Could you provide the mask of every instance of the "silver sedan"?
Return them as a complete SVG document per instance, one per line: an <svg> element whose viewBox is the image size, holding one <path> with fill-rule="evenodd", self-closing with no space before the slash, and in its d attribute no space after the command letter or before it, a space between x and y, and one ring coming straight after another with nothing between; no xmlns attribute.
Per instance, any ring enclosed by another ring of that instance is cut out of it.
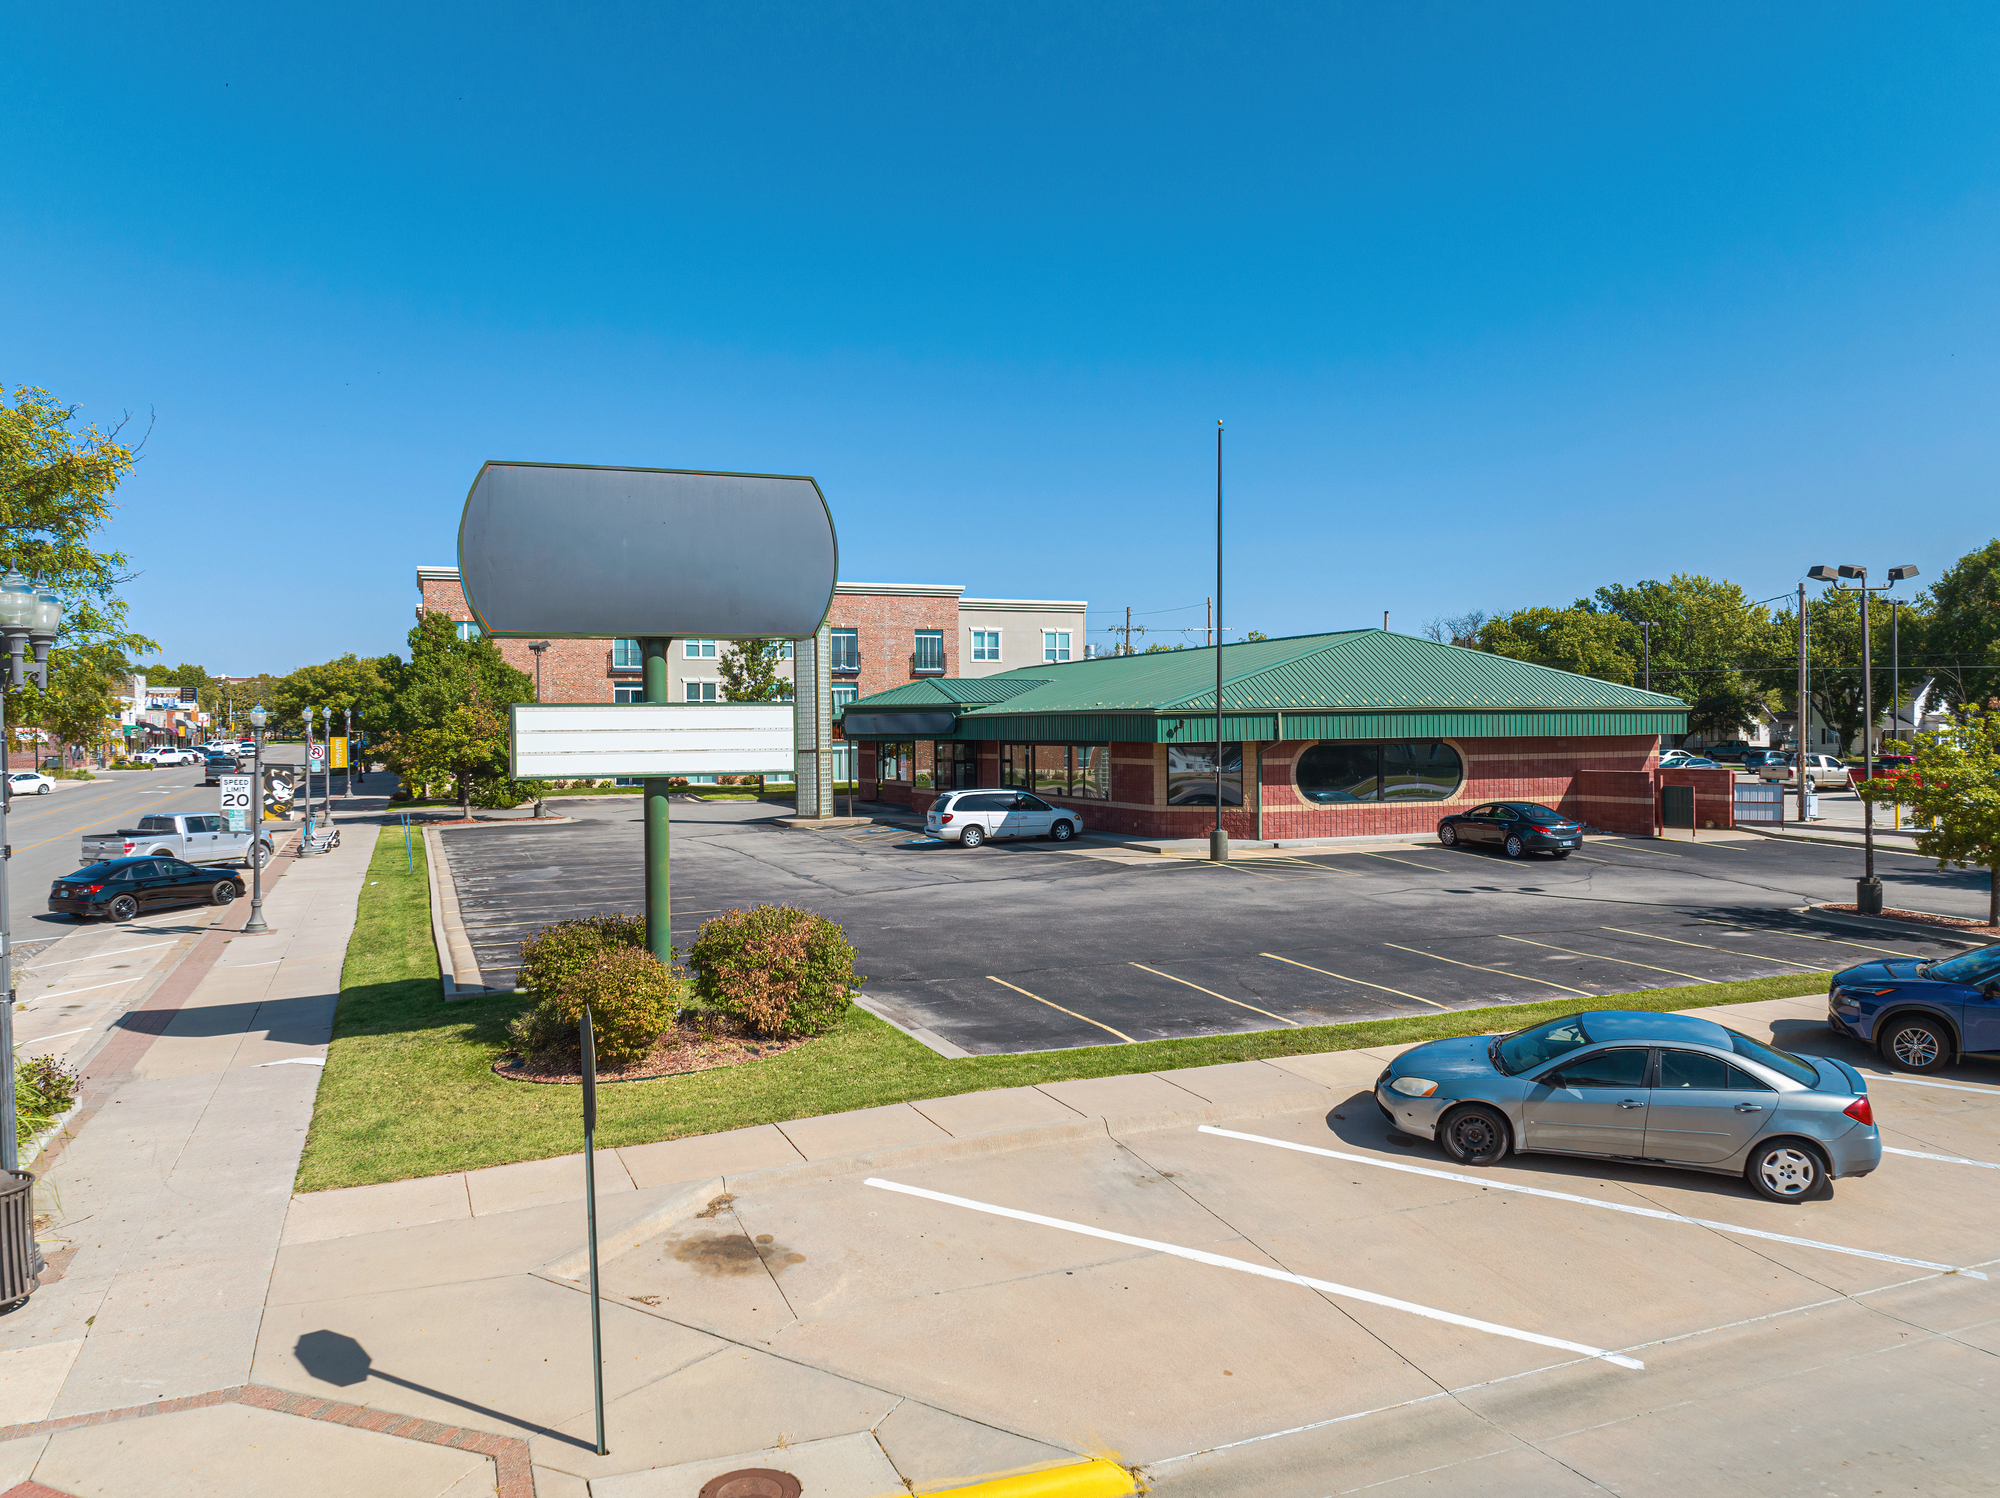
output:
<svg viewBox="0 0 2000 1498"><path fill-rule="evenodd" d="M1421 1044L1395 1059L1376 1081L1375 1099L1396 1129L1434 1139L1457 1163L1473 1166L1494 1165L1513 1153L1540 1152L1686 1168L1739 1176L1767 1200L1790 1203L1818 1196L1838 1177L1867 1175L1880 1164L1882 1148L1862 1076L1836 1059L1794 1056L1702 1018L1651 1012L1601 1011L1572 1015L1508 1035L1458 1038Z"/></svg>

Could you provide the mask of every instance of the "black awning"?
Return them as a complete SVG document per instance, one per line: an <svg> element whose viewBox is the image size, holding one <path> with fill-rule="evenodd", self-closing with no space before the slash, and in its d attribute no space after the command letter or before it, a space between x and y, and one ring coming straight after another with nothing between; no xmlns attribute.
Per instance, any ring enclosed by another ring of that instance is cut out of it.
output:
<svg viewBox="0 0 2000 1498"><path fill-rule="evenodd" d="M887 712L856 712L850 709L842 715L841 726L845 738L884 738L889 739L950 737L956 729L956 713L946 710Z"/></svg>

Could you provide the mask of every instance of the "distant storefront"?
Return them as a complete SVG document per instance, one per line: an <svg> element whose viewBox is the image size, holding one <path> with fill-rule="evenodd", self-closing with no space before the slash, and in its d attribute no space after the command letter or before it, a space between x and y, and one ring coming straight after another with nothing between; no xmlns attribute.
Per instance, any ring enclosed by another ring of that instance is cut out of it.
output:
<svg viewBox="0 0 2000 1498"><path fill-rule="evenodd" d="M1424 831L1450 807L1498 799L1541 800L1605 830L1652 832L1655 823L1660 736L1686 733L1686 707L1679 699L1490 654L1375 629L1244 643L1225 647L1221 759L1216 760L1215 655L1206 648L1027 666L977 678L933 677L859 699L845 707L842 733L859 747L860 794L926 808L940 789L1014 786L1080 809L1085 827L1160 836L1197 837L1213 827L1219 785L1224 824L1234 837L1266 840Z"/></svg>

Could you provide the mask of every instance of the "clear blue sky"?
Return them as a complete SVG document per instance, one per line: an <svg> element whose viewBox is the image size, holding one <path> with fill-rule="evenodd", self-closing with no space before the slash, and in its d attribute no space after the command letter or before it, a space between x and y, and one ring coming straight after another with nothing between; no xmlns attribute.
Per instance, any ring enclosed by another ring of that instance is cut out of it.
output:
<svg viewBox="0 0 2000 1498"><path fill-rule="evenodd" d="M2000 9L1960 5L756 5L8 7L0 99L10 147L0 182L0 381L46 385L96 417L155 423L113 535L135 561L134 618L175 659L235 672L404 647L418 563L452 562L459 505L485 458L813 473L833 503L847 578L964 583L974 595L1087 597L1102 624L1127 604L1154 626L1198 625L1212 579L1213 424L1229 424L1229 624L1279 634L1571 599L1605 582L1701 570L1774 595L1817 561L1940 567L1997 533L1996 287L2000 287ZM755 545L721 517L696 546Z"/></svg>

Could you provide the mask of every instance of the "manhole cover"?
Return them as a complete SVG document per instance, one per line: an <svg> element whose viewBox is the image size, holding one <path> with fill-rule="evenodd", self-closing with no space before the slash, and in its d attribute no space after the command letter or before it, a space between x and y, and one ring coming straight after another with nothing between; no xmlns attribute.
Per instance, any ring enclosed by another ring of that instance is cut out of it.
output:
<svg viewBox="0 0 2000 1498"><path fill-rule="evenodd" d="M699 1498L800 1498L801 1484L792 1474L774 1469L740 1469L716 1476L701 1488Z"/></svg>

